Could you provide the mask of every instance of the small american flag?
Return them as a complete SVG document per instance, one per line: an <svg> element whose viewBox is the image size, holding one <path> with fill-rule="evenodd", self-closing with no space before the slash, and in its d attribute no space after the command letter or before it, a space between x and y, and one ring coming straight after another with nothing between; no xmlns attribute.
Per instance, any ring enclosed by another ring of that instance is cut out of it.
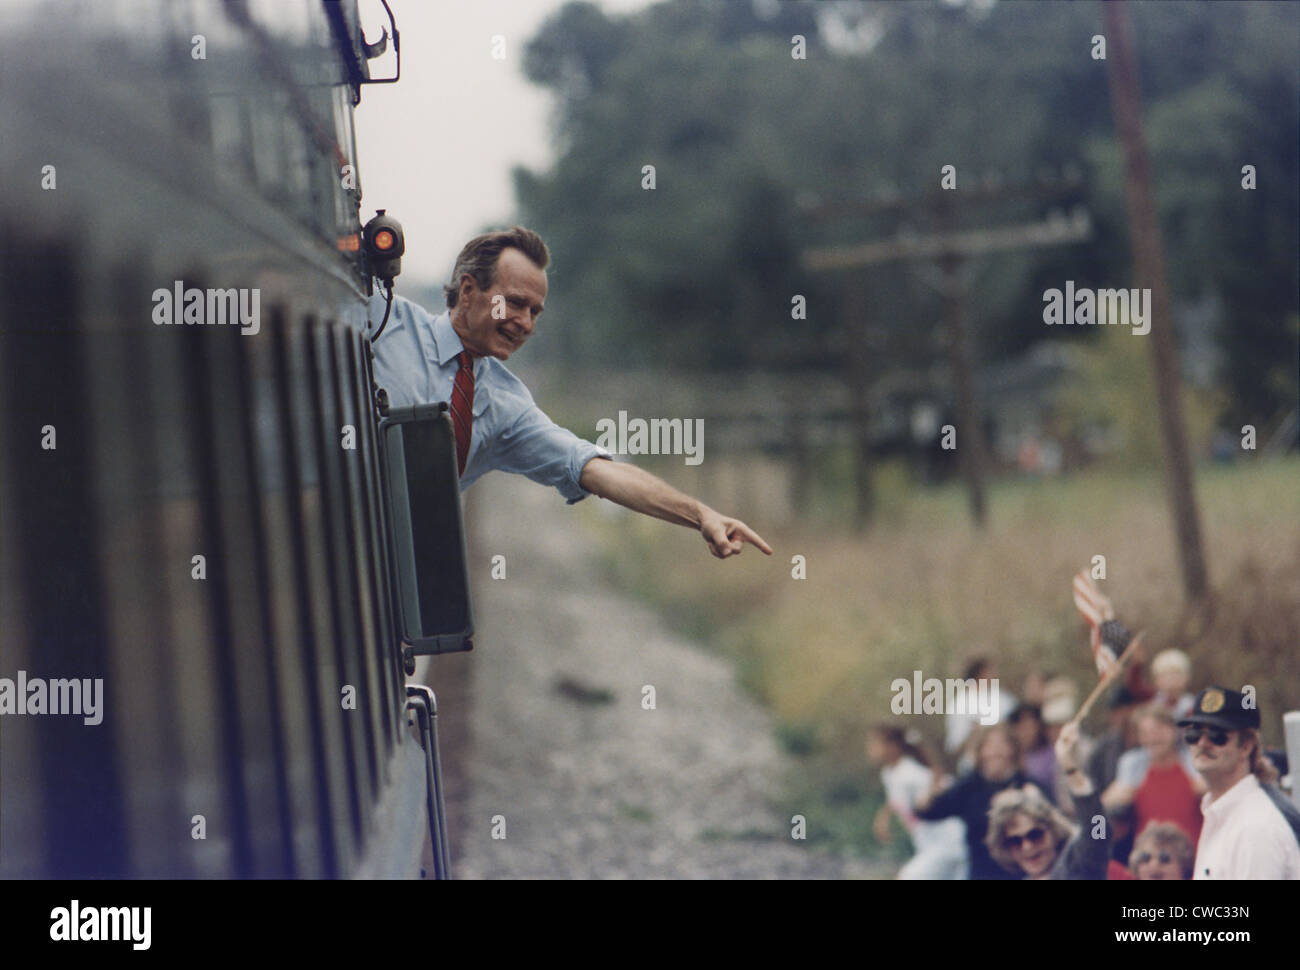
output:
<svg viewBox="0 0 1300 970"><path fill-rule="evenodd" d="M1093 656L1100 677L1105 678L1117 666L1118 658L1114 648L1103 641L1101 633L1102 624L1114 620L1115 614L1111 601L1098 589L1085 568L1075 576L1073 582L1073 596L1076 606L1090 627L1090 642Z"/></svg>

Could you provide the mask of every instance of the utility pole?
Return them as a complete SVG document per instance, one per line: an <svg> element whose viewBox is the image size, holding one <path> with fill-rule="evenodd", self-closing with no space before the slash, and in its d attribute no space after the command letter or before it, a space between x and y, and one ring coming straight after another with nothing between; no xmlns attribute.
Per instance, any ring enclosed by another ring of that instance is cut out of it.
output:
<svg viewBox="0 0 1300 970"><path fill-rule="evenodd" d="M1081 185L1074 178L1055 183L979 187L961 192L942 190L920 197L842 202L810 207L806 213L816 221L835 221L842 218L911 209L930 212L938 232L925 236L907 234L859 244L807 248L801 257L808 271L849 270L889 262L937 262L942 272L945 327L948 332L957 421L959 458L967 488L972 520L981 529L987 521L986 481L988 452L975 378L975 356L968 318L968 302L961 271L967 259L996 252L1079 242L1090 238L1092 229L1087 213L1079 211L1071 218L1053 218L1036 222L962 230L957 228L957 207L983 203L1056 199L1076 193ZM852 342L864 340L866 304L858 278L847 280L846 330ZM848 362L855 409L860 426L866 424L866 367L851 353ZM870 506L870 484L859 480L859 518ZM860 458L856 466L860 480L867 473L866 460Z"/></svg>
<svg viewBox="0 0 1300 970"><path fill-rule="evenodd" d="M859 532L866 528L874 513L874 489L871 477L872 462L869 394L871 365L867 348L867 320L869 299L865 279L860 272L851 275L845 282L844 331L856 335L856 339L851 340L845 360L850 398L850 423L852 428L854 477L857 488L854 510L854 526Z"/></svg>
<svg viewBox="0 0 1300 970"><path fill-rule="evenodd" d="M1131 25L1126 4L1112 1L1102 3L1111 101L1126 166L1126 200L1137 282L1147 284L1151 291L1151 355L1164 449L1164 468L1179 551L1185 597L1193 603L1203 599L1208 591L1190 457L1186 441L1180 394L1180 375L1161 236L1155 209L1150 167L1141 116L1139 82L1131 40Z"/></svg>
<svg viewBox="0 0 1300 970"><path fill-rule="evenodd" d="M938 262L942 273L944 316L951 342L950 350L959 427L957 444L960 466L967 485L971 517L977 529L983 529L987 519L986 481L987 459L983 417L975 387L975 356L967 318L967 299L963 275L963 257L955 248L939 254ZM952 206L945 204L938 209L939 224L944 230L951 231L954 222Z"/></svg>

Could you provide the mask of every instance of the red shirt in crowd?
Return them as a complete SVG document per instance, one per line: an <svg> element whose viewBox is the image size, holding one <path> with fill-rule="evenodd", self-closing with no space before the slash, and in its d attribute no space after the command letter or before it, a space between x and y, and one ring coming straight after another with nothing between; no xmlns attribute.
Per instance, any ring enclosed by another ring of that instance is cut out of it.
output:
<svg viewBox="0 0 1300 970"><path fill-rule="evenodd" d="M1136 831L1139 835L1150 822L1171 822L1179 826L1188 836L1193 846L1197 845L1202 823L1200 799L1181 764L1176 762L1164 766L1150 765L1142 783L1135 791L1134 805Z"/></svg>

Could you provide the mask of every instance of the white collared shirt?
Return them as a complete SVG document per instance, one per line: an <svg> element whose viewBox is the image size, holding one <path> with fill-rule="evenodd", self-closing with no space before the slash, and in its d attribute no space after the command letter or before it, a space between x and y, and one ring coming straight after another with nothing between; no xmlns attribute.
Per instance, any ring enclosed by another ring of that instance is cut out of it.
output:
<svg viewBox="0 0 1300 970"><path fill-rule="evenodd" d="M1300 845L1283 815L1273 804L1253 774L1248 774L1215 800L1208 792L1201 801L1204 820L1198 844L1193 878L1197 880L1221 879L1300 879Z"/></svg>

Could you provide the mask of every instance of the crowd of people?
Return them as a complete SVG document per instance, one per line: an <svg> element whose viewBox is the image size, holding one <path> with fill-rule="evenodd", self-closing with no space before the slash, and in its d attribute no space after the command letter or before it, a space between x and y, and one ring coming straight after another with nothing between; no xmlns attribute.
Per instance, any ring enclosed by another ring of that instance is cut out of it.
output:
<svg viewBox="0 0 1300 970"><path fill-rule="evenodd" d="M1191 662L1184 652L1170 649L1156 655L1148 668L1136 662L1107 698L1103 729L1095 736L1085 736L1077 719L1077 689L1070 679L1030 673L1016 698L1001 690L1001 719L982 725L975 711L946 712L943 753L896 724L880 723L868 732L867 758L879 768L886 799L873 823L880 842L892 841L895 817L910 837L914 853L897 875L904 879L1300 879L1300 812L1277 784L1285 755L1265 752L1260 735L1260 713L1253 694L1211 684L1193 695ZM978 657L965 668L963 680L997 677L991 661Z"/></svg>

